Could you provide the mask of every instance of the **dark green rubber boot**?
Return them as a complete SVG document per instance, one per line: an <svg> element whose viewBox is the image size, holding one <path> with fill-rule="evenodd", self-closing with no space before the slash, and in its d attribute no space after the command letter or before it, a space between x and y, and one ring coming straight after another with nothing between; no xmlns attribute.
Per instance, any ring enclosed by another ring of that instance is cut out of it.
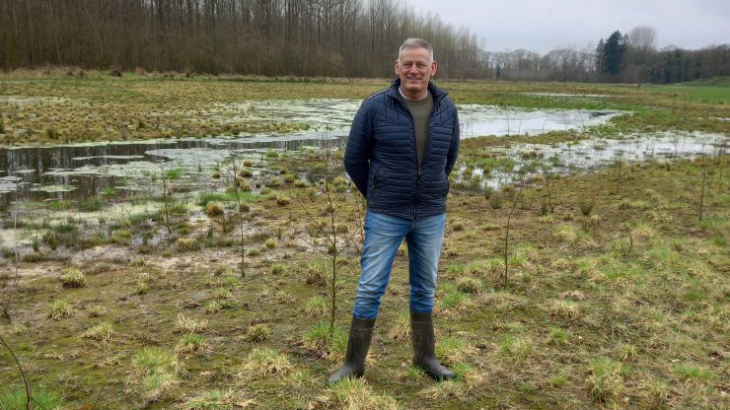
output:
<svg viewBox="0 0 730 410"><path fill-rule="evenodd" d="M331 375L327 382L328 386L334 384L343 379L355 377L362 377L365 369L365 362L371 341L375 323L375 319L360 319L353 317L349 335L347 348L344 365L338 371Z"/></svg>
<svg viewBox="0 0 730 410"><path fill-rule="evenodd" d="M441 365L436 358L435 351L433 316L432 312L424 313L411 312L411 334L414 352L413 365L425 371L428 376L437 381L449 380L455 378L456 374L447 368Z"/></svg>

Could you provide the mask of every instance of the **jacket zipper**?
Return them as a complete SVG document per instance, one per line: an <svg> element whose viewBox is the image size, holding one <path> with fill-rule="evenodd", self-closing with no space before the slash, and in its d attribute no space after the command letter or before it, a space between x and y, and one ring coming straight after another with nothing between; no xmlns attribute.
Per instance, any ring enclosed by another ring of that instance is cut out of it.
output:
<svg viewBox="0 0 730 410"><path fill-rule="evenodd" d="M429 115L428 135L426 142L426 147L424 153L423 163L419 166L418 163L418 159L417 144L415 132L415 122L410 111L399 98L395 98L402 107L403 107L410 117L413 131L412 137L414 144L415 163L417 168L417 181L415 195L413 203L414 203L413 210L413 220L417 219L418 196L420 191L421 177L421 172L423 164L426 160L431 138L431 120L441 99L431 95L434 100L434 104Z"/></svg>
<svg viewBox="0 0 730 410"><path fill-rule="evenodd" d="M436 110L437 104L436 99L434 99L434 104L429 115L428 133L424 153L423 161L421 165L418 164L418 159L417 144L415 132L415 122L413 116L408 107L404 107L410 116L413 130L412 138L414 143L415 162L417 169L417 180L413 210L413 220L417 219L417 215L418 200L420 191L421 179L421 174L422 168L425 163L430 145L431 133L431 120Z"/></svg>

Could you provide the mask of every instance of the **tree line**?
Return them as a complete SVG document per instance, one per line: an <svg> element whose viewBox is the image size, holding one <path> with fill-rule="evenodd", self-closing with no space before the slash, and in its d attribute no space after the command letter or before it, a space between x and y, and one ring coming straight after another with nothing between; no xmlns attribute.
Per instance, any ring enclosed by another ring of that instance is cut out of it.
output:
<svg viewBox="0 0 730 410"><path fill-rule="evenodd" d="M685 50L674 47L656 50L656 30L650 27L636 27L624 36L618 30L594 46L557 48L543 55L523 49L498 52L483 51L475 34L464 28L456 28L430 13L418 13L401 0L1 0L0 5L0 68L7 71L20 67L37 67L46 65L77 66L87 68L192 72L216 74L227 73L282 76L391 77L397 48L406 37L424 37L434 44L441 78L486 78L508 80L670 83L730 75L730 44L724 44L697 50Z"/></svg>
<svg viewBox="0 0 730 410"><path fill-rule="evenodd" d="M482 72L486 72L490 78L510 80L563 81L598 82L659 83L663 84L704 79L720 76L730 76L730 44L715 45L698 50L685 50L672 46L657 51L656 44L657 32L653 27L639 26L631 30L625 36L618 31L613 32L606 40L600 39L597 46L589 45L581 49L571 48L561 48L553 50L543 55L522 49L502 52L484 52L482 58L484 66Z"/></svg>
<svg viewBox="0 0 730 410"><path fill-rule="evenodd" d="M392 75L398 46L409 36L428 38L434 46L442 77L481 77L478 39L465 28L457 29L431 14L417 14L395 0L1 0L0 5L0 67L7 70L19 67L34 67L50 64L104 69L115 66L124 69L143 68L147 70L211 73L231 73L276 76L319 76L382 77Z"/></svg>

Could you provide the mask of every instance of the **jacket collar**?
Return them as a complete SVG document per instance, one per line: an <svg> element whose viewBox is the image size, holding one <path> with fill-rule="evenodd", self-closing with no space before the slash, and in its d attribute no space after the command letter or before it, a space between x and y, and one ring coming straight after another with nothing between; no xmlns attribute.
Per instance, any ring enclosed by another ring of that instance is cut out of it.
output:
<svg viewBox="0 0 730 410"><path fill-rule="evenodd" d="M437 87L433 82L429 80L428 89L433 97L436 104L440 102L444 98L449 94L449 93ZM396 99L400 99L400 94L398 90L400 86L401 82L399 77L396 77L392 82L389 90L388 91L389 96Z"/></svg>

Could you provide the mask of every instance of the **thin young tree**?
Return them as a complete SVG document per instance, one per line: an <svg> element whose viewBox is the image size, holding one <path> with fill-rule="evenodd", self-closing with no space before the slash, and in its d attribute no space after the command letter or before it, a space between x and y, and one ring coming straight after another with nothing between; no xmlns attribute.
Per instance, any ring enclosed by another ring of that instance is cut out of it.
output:
<svg viewBox="0 0 730 410"><path fill-rule="evenodd" d="M330 333L330 338L334 335L337 300L336 283L338 275L338 268L337 266L339 254L337 223L337 201L333 194L332 184L331 153L329 149L325 147L324 187L325 206L326 205L325 213L329 219L328 223L325 227L319 223L305 203L304 203L297 194L297 201L302 209L318 231L325 233L328 245L326 252L330 259L331 265L331 281L330 294L331 298Z"/></svg>
<svg viewBox="0 0 730 410"><path fill-rule="evenodd" d="M244 219L243 217L244 207L242 196L242 188L243 181L239 178L238 157L236 152L231 145L228 146L231 160L231 180L230 187L235 196L238 221L240 233L239 243L240 259L240 274L242 278L246 276L245 269L245 253L246 249L245 244Z"/></svg>
<svg viewBox="0 0 730 410"><path fill-rule="evenodd" d="M158 162L158 167L160 171L160 179L162 187L163 210L163 214L166 228L171 235L172 229L170 222L170 198L171 194L170 189L170 178L171 174L168 170L166 161L163 159Z"/></svg>
<svg viewBox="0 0 730 410"><path fill-rule="evenodd" d="M508 258L509 252L509 242L510 224L511 218L518 202L519 202L524 186L526 180L522 177L520 184L518 192L512 204L512 206L508 215L506 228L504 248L503 249L504 269L503 284L503 288L506 288L508 284L509 264Z"/></svg>
<svg viewBox="0 0 730 410"><path fill-rule="evenodd" d="M708 170L708 161L704 160L702 162L702 177L700 197L699 206L699 222L702 222L703 216L704 207L706 191L707 180L709 171Z"/></svg>

